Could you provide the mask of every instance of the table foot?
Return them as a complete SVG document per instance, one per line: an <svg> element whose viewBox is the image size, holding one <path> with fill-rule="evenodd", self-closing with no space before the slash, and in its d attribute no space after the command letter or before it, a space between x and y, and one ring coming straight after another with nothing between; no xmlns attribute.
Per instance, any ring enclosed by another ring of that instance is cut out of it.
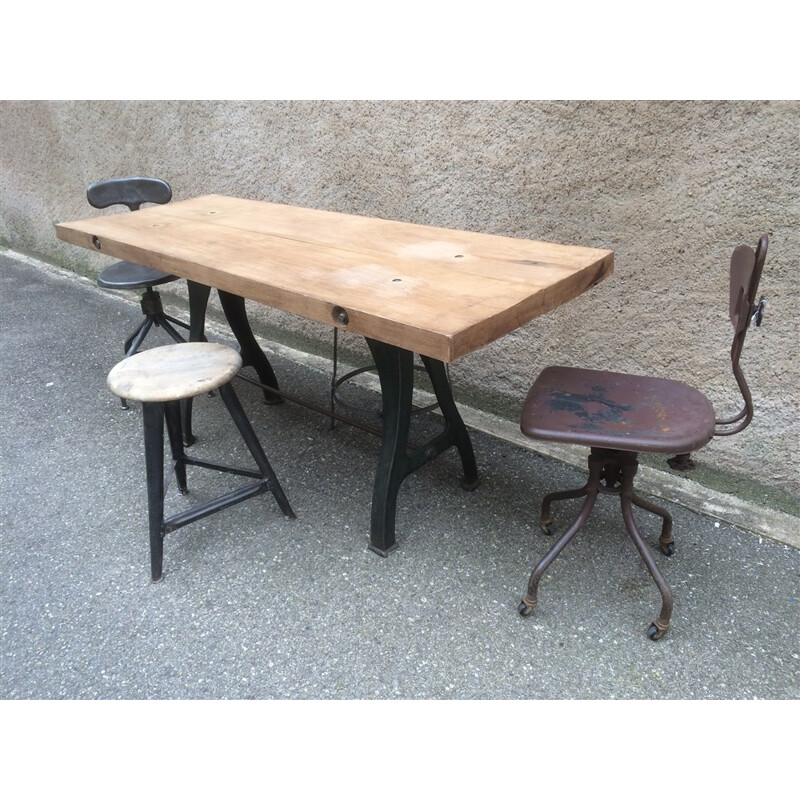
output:
<svg viewBox="0 0 800 800"><path fill-rule="evenodd" d="M372 544L368 545L368 549L373 552L384 558L388 557L389 553L396 549L399 546L395 543L387 550L382 550Z"/></svg>
<svg viewBox="0 0 800 800"><path fill-rule="evenodd" d="M480 477L476 477L472 479L462 478L460 482L461 488L467 491L471 492L475 490L480 484Z"/></svg>

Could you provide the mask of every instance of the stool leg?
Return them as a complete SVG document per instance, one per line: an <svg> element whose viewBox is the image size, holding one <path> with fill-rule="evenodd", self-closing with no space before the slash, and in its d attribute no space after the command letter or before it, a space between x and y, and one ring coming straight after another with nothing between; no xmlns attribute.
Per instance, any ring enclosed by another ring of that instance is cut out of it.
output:
<svg viewBox="0 0 800 800"><path fill-rule="evenodd" d="M187 323L164 313L163 317L166 321L190 331L191 329L191 325Z"/></svg>
<svg viewBox="0 0 800 800"><path fill-rule="evenodd" d="M145 316L138 328L125 342L124 347L125 358L129 357L137 352L150 328L153 326L153 319L149 316ZM122 409L128 410L130 408L125 397L119 399L121 400Z"/></svg>
<svg viewBox="0 0 800 800"><path fill-rule="evenodd" d="M153 318L148 316L133 335L127 339L124 346L125 358L129 357L137 352L143 341L153 324Z"/></svg>
<svg viewBox="0 0 800 800"><path fill-rule="evenodd" d="M164 409L172 456L174 461L174 469L179 490L183 494L188 493L186 474L186 468L184 448L182 433L180 401L174 401L165 404Z"/></svg>
<svg viewBox="0 0 800 800"><path fill-rule="evenodd" d="M161 580L162 576L163 548L164 492L164 466L163 435L164 409L161 403L142 403L147 483L149 527L151 563L151 577L154 582Z"/></svg>
<svg viewBox="0 0 800 800"><path fill-rule="evenodd" d="M284 493L249 420L246 415L230 382L218 388L219 393L257 465L279 506L286 517L294 519L296 517Z"/></svg>
<svg viewBox="0 0 800 800"><path fill-rule="evenodd" d="M177 343L183 343L187 340L177 332L173 326L167 319L165 315L162 314L155 317L155 324L159 326Z"/></svg>

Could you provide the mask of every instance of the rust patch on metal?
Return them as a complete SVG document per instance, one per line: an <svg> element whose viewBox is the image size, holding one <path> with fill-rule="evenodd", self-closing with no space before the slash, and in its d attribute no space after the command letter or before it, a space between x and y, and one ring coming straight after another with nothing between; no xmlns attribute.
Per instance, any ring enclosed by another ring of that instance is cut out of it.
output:
<svg viewBox="0 0 800 800"><path fill-rule="evenodd" d="M606 423L626 424L625 414L633 410L633 406L607 398L606 388L602 386L593 386L591 393L581 394L554 391L549 398L551 408L554 412L571 414L583 421L583 428L595 429Z"/></svg>

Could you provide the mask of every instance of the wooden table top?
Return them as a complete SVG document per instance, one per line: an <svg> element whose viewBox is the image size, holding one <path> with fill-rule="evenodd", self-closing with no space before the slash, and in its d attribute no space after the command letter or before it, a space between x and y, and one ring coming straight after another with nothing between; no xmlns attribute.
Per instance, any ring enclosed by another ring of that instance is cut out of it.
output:
<svg viewBox="0 0 800 800"><path fill-rule="evenodd" d="M59 239L115 257L145 265L293 313L448 362L477 349L588 290L613 271L613 251L454 230L216 195L207 196L56 225ZM338 321L341 309L346 310L347 322Z"/></svg>

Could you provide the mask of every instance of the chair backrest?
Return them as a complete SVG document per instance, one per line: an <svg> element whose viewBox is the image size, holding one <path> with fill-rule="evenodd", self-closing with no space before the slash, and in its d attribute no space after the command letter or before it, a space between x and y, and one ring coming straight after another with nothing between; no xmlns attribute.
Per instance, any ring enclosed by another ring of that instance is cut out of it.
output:
<svg viewBox="0 0 800 800"><path fill-rule="evenodd" d="M733 371L746 405L735 417L717 420L717 426L728 426L739 423L735 428L716 431L715 435L730 435L739 432L749 425L753 415L753 405L750 391L741 369L739 361L747 331L751 321L755 316L756 324L760 325L763 299L757 301L757 294L768 247L768 235L761 235L755 251L747 245L741 245L734 250L731 260L730 273L730 318L734 328L734 336L731 353Z"/></svg>
<svg viewBox="0 0 800 800"><path fill-rule="evenodd" d="M755 296L757 292L762 272L768 246L768 238L765 234L759 240L756 251L745 245L740 246L735 249L731 260L730 277L730 317L736 333L747 329L750 318L755 310L756 302Z"/></svg>
<svg viewBox="0 0 800 800"><path fill-rule="evenodd" d="M172 191L170 185L161 179L144 177L129 177L103 180L91 184L87 189L87 200L94 208L104 208L119 204L125 205L132 211L138 210L143 203L165 204L172 199Z"/></svg>

